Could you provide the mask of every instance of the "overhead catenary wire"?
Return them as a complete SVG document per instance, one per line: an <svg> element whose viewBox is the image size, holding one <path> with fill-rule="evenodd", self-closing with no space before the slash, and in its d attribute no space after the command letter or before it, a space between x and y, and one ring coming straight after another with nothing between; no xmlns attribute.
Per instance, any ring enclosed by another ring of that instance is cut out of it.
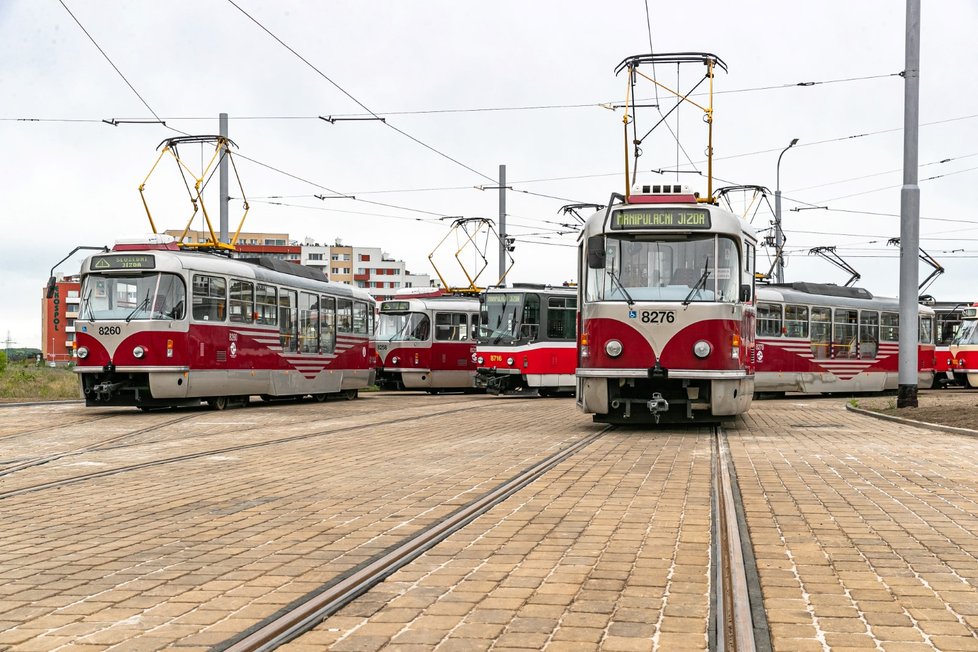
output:
<svg viewBox="0 0 978 652"><path fill-rule="evenodd" d="M323 78L374 118L381 120L380 116L368 108L365 104L355 97L281 39L250 14L241 7L233 0L226 0L262 30ZM382 124L421 146L471 172L490 181L496 182L494 179L413 136L384 120Z"/></svg>

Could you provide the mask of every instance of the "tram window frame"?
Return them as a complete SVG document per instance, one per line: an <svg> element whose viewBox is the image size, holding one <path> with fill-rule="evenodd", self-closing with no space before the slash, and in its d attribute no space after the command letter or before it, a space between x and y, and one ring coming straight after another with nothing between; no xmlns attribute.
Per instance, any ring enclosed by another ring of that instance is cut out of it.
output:
<svg viewBox="0 0 978 652"><path fill-rule="evenodd" d="M337 333L352 333L352 299L344 298L337 298Z"/></svg>
<svg viewBox="0 0 978 652"><path fill-rule="evenodd" d="M874 310L861 310L859 316L859 342L858 347L860 359L875 359L878 355L879 347L880 327L879 325L880 313Z"/></svg>
<svg viewBox="0 0 978 652"><path fill-rule="evenodd" d="M358 301L354 301L352 315L352 329L355 334L370 335L368 324L368 305L364 302Z"/></svg>
<svg viewBox="0 0 978 652"><path fill-rule="evenodd" d="M319 300L317 294L306 292L300 292L298 308L298 348L300 353L319 353L320 328L319 319Z"/></svg>
<svg viewBox="0 0 978 652"><path fill-rule="evenodd" d="M541 317L540 300L539 294L531 293L527 293L524 297L520 317L519 335L520 339L536 340L539 335Z"/></svg>
<svg viewBox="0 0 978 652"><path fill-rule="evenodd" d="M261 283L257 283L255 297L255 313L256 317L255 322L260 325L276 326L278 322L278 288L275 286Z"/></svg>
<svg viewBox="0 0 978 652"><path fill-rule="evenodd" d="M741 296L740 300L749 302L753 299L755 288L756 249L755 245L745 239L744 244L745 248L744 259L744 277L741 281L741 285L749 287L749 296Z"/></svg>
<svg viewBox="0 0 978 652"><path fill-rule="evenodd" d="M481 312L470 313L470 322L469 341L476 341L479 335L481 322Z"/></svg>
<svg viewBox="0 0 978 652"><path fill-rule="evenodd" d="M810 317L810 343L812 354L814 359L828 359L830 355L832 336L832 311L830 307L816 306L812 306L809 311ZM815 336L819 333L818 340Z"/></svg>
<svg viewBox="0 0 978 652"><path fill-rule="evenodd" d="M435 314L435 341L448 341L459 342L468 340L468 321L466 313L452 312L439 312Z"/></svg>
<svg viewBox="0 0 978 652"><path fill-rule="evenodd" d="M320 332L319 347L322 353L331 353L335 351L336 333L336 301L334 297L323 295L320 298Z"/></svg>
<svg viewBox="0 0 978 652"><path fill-rule="evenodd" d="M759 337L781 337L783 334L783 305L778 303L763 302L759 302L756 307L756 335Z"/></svg>
<svg viewBox="0 0 978 652"><path fill-rule="evenodd" d="M809 307L805 305L795 304L786 304L784 307L784 329L785 337L792 338L798 338L809 339Z"/></svg>
<svg viewBox="0 0 978 652"><path fill-rule="evenodd" d="M559 296L550 296L547 302L547 325L546 332L548 340L563 341L576 341L576 322L577 300L576 296L571 297Z"/></svg>
<svg viewBox="0 0 978 652"><path fill-rule="evenodd" d="M899 342L899 314L892 312L881 312L880 323L880 342Z"/></svg>
<svg viewBox="0 0 978 652"><path fill-rule="evenodd" d="M296 352L298 348L298 300L297 291L283 288L279 291L279 324L280 344L283 352Z"/></svg>
<svg viewBox="0 0 978 652"><path fill-rule="evenodd" d="M231 278L229 286L228 316L229 322L240 323L254 323L255 312L254 308L255 302L254 282Z"/></svg>
<svg viewBox="0 0 978 652"><path fill-rule="evenodd" d="M918 320L918 343L923 344L930 344L934 343L934 317L930 315L919 316Z"/></svg>
<svg viewBox="0 0 978 652"><path fill-rule="evenodd" d="M219 322L224 322L226 318L227 294L227 279L220 276L201 274L194 274L192 281L192 316L195 321L205 321L210 323ZM207 292L202 294L197 291L204 288Z"/></svg>
<svg viewBox="0 0 978 652"><path fill-rule="evenodd" d="M834 308L833 312L832 329L832 357L836 359L856 359L858 355L858 310L854 308ZM839 321L843 318L847 321Z"/></svg>

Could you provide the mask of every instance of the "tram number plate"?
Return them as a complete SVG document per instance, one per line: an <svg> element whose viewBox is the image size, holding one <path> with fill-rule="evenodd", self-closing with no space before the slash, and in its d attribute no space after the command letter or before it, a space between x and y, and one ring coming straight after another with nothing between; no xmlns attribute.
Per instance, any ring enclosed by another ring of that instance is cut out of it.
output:
<svg viewBox="0 0 978 652"><path fill-rule="evenodd" d="M117 326L110 326L106 327L104 326L98 328L99 335L117 335L121 334L121 327Z"/></svg>
<svg viewBox="0 0 978 652"><path fill-rule="evenodd" d="M644 323L674 323L676 318L675 312L671 311L641 311L641 321Z"/></svg>

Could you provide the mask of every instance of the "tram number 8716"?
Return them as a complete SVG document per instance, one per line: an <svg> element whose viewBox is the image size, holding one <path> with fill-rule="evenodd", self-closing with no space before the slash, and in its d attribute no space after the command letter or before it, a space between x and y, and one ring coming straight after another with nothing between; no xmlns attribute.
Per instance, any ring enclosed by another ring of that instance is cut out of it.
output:
<svg viewBox="0 0 978 652"><path fill-rule="evenodd" d="M674 323L676 318L674 311L641 311L641 321L644 323Z"/></svg>

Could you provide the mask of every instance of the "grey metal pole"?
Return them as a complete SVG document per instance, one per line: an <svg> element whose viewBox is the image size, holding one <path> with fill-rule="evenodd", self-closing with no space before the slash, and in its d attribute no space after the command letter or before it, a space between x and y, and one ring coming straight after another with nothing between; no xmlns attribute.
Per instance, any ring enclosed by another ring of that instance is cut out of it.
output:
<svg viewBox="0 0 978 652"><path fill-rule="evenodd" d="M904 137L904 173L901 191L900 310L898 392L897 407L918 407L918 267L919 245L919 216L920 198L918 182L919 72L920 26L920 0L907 0L906 27Z"/></svg>
<svg viewBox="0 0 978 652"><path fill-rule="evenodd" d="M229 223L229 214L228 197L229 193L228 172L228 161L226 156L222 156L219 163L220 220L220 233L219 238L222 243L230 243L228 221ZM228 136L228 113L219 113L219 134L227 139Z"/></svg>
<svg viewBox="0 0 978 652"><path fill-rule="evenodd" d="M499 248L499 277L501 285L505 285L505 280L503 277L506 272L506 256L507 252L506 233L506 165L502 163L499 167L499 239L500 243Z"/></svg>
<svg viewBox="0 0 978 652"><path fill-rule="evenodd" d="M777 259L775 269L775 282L779 284L784 282L783 259L780 255L783 245L783 235L781 223L781 192L778 188L775 193L775 242Z"/></svg>

